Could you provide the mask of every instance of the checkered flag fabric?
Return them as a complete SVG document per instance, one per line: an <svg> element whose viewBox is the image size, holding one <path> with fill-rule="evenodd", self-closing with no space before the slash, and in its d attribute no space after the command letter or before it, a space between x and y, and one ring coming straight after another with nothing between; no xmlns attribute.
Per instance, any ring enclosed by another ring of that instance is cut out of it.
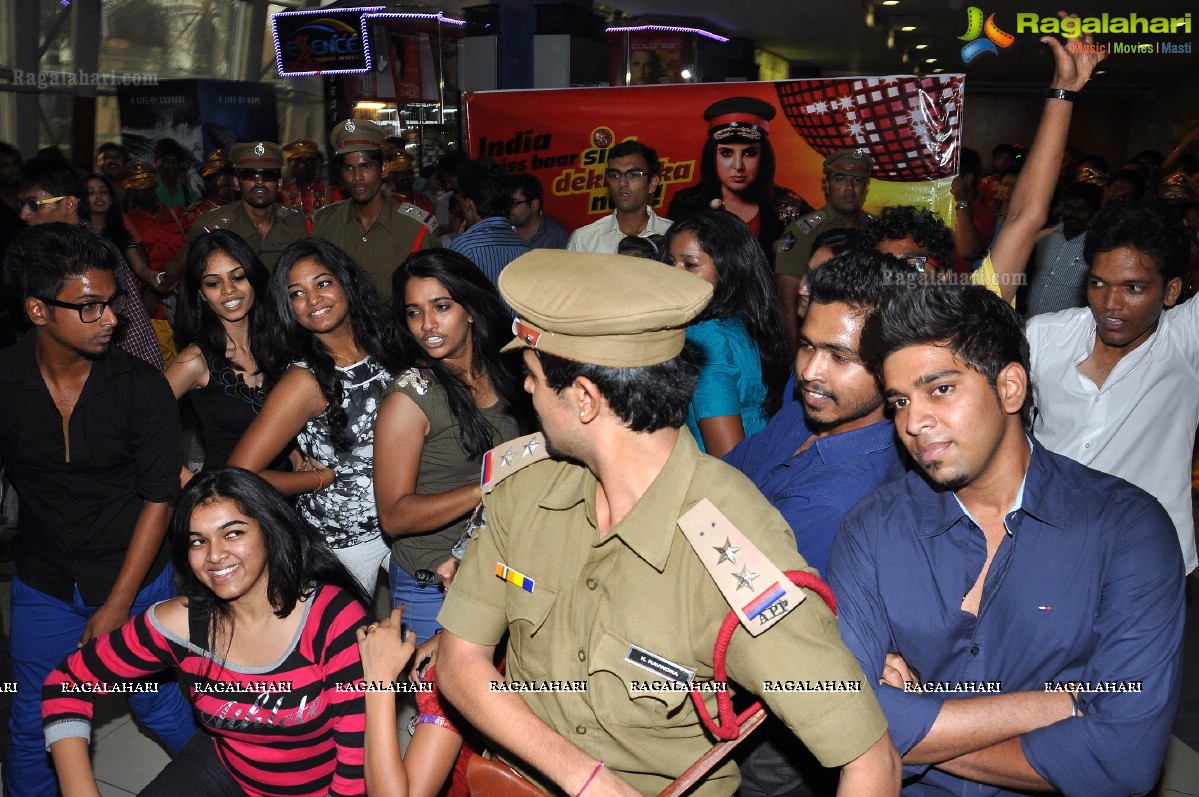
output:
<svg viewBox="0 0 1199 797"><path fill-rule="evenodd" d="M874 159L873 177L899 182L918 182L957 176L960 141L964 80L962 75L897 76L789 81L776 82L780 104L790 124L812 148L824 156L843 149L865 149Z"/></svg>

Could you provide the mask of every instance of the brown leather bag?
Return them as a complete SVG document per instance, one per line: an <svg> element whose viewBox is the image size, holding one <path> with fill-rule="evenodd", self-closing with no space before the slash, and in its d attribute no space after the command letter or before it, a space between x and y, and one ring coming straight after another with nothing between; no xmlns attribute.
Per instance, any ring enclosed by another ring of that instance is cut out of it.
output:
<svg viewBox="0 0 1199 797"><path fill-rule="evenodd" d="M468 763L467 776L468 791L471 797L544 797L544 793L503 763L473 755ZM742 723L740 735L735 739L720 742L713 746L688 769L660 793L657 797L679 797L684 794L738 745L749 736L766 717L765 709L759 708L755 713Z"/></svg>
<svg viewBox="0 0 1199 797"><path fill-rule="evenodd" d="M469 759L466 776L469 794L473 797L544 797L544 792L523 778L508 766L496 760L486 759L476 754Z"/></svg>

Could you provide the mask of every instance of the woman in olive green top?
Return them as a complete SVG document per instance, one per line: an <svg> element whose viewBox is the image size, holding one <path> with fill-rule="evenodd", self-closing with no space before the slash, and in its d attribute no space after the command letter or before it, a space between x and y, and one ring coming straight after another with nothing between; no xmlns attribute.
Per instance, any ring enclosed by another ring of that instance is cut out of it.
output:
<svg viewBox="0 0 1199 797"><path fill-rule="evenodd" d="M398 375L382 399L375 426L374 490L381 528L394 540L389 572L393 606L405 605L405 620L423 643L440 627L435 620L443 598L437 567L446 562L481 494L479 483L484 452L527 431L530 415L518 361L498 352L510 336L511 319L494 287L472 261L450 250L436 249L413 254L393 275L393 296L402 326L424 352L422 363Z"/></svg>

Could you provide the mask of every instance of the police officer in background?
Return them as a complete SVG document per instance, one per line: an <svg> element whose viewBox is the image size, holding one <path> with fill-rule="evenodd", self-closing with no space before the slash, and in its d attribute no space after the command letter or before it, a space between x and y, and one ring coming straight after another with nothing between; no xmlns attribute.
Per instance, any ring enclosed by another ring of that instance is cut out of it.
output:
<svg viewBox="0 0 1199 797"><path fill-rule="evenodd" d="M335 170L340 174L348 199L330 205L317 213L314 220L314 234L329 241L348 253L369 276L385 299L391 297L391 274L412 252L435 247L436 241L435 230L424 223L427 214L415 205L397 202L389 190L384 190L388 168L381 149L386 133L380 126L368 120L348 119L337 124L330 138L335 155Z"/></svg>
<svg viewBox="0 0 1199 797"><path fill-rule="evenodd" d="M788 341L792 351L796 351L798 326L797 305L799 292L812 252L812 243L819 234L829 229L854 228L863 214L862 205L866 197L873 161L869 153L862 149L847 149L830 154L824 161L822 186L826 199L825 205L818 210L803 216L787 227L778 243L775 258L776 282Z"/></svg>
<svg viewBox="0 0 1199 797"><path fill-rule="evenodd" d="M236 143L230 150L230 159L235 170L234 185L239 201L204 213L197 217L189 230L186 245L170 269L166 284L174 284L180 275L192 243L202 235L215 229L226 229L240 236L255 252L267 268L272 270L283 249L291 243L309 236L305 217L299 211L277 204L283 161L282 149L277 143L266 141Z"/></svg>
<svg viewBox="0 0 1199 797"><path fill-rule="evenodd" d="M526 381L553 457L516 471L487 495L486 529L473 539L438 620L444 625L438 661L439 683L455 706L538 786L591 797L658 793L711 746L687 690L713 685L713 647L730 606L775 606L769 621L742 618L727 647L728 677L750 692L762 693L773 710L825 766L842 766L841 795L898 795L901 767L870 688L798 693L770 688L775 679L809 679L861 685L864 677L842 642L833 616L816 596L795 604L777 600L772 590L789 581L779 572L806 566L783 519L740 473L716 459L702 456L683 426L699 366L684 349L685 326L710 302L712 287L692 275L628 256L537 250L512 262L499 276L500 292L518 316L510 349L523 347ZM736 765L725 761L691 793L705 797L733 794L738 784ZM494 457L495 471L513 467L536 454L536 438ZM495 646L508 634L505 676L494 668ZM577 691L513 689L529 684L587 684ZM716 705L714 692L705 691L709 711Z"/></svg>

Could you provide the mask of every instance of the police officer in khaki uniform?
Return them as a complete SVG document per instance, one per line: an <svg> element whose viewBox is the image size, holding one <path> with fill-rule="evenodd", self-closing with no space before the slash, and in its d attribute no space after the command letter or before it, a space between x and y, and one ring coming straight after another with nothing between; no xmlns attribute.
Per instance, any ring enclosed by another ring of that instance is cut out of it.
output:
<svg viewBox="0 0 1199 797"><path fill-rule="evenodd" d="M239 235L254 251L269 270L273 269L278 258L285 246L309 236L307 223L302 213L278 204L283 155L281 147L274 142L258 141L234 144L228 155L235 170L234 189L241 200L201 214L193 223L189 232L186 245L171 268L171 282L181 271L191 245L199 236L215 229L226 229Z"/></svg>
<svg viewBox="0 0 1199 797"><path fill-rule="evenodd" d="M344 188L349 198L326 207L315 213L314 234L331 242L349 254L370 277L383 296L391 297L391 275L412 252L435 247L435 230L424 223L427 214L414 205L397 202L384 187L388 169L383 157L381 146L386 134L382 128L369 120L347 119L336 126L330 138L335 155L335 167L341 175Z"/></svg>
<svg viewBox="0 0 1199 797"><path fill-rule="evenodd" d="M785 329L792 352L796 350L798 326L797 307L799 289L812 252L812 241L825 230L855 227L862 214L861 208L866 196L874 160L864 149L847 149L830 154L824 161L822 186L826 199L825 205L818 210L803 216L787 227L778 243L775 258L776 281Z"/></svg>
<svg viewBox="0 0 1199 797"><path fill-rule="evenodd" d="M512 262L499 277L499 291L518 315L511 349L523 347L527 385L554 458L534 463L502 481L486 499L486 528L476 532L438 619L444 626L437 665L440 686L470 722L518 760L523 773L540 786L593 796L657 794L711 746L686 689L711 689L714 645L729 607L776 606L781 614L756 635L738 627L726 651L730 680L761 696L824 765L842 767L842 795L898 795L901 768L870 686L840 638L835 619L816 595L788 605L771 596L784 570L805 568L787 524L745 477L717 459L702 456L683 426L698 371L694 360L683 353L686 324L706 307L713 289L694 276L637 258L539 249ZM738 784L736 765L726 761L690 793L707 797L733 794ZM685 522L699 508L714 509L728 520L723 528ZM527 443L495 457L493 468L511 467L530 454ZM493 666L495 646L509 633L504 677ZM838 685L820 693L804 686L818 683ZM715 715L715 694L705 690L705 702Z"/></svg>

